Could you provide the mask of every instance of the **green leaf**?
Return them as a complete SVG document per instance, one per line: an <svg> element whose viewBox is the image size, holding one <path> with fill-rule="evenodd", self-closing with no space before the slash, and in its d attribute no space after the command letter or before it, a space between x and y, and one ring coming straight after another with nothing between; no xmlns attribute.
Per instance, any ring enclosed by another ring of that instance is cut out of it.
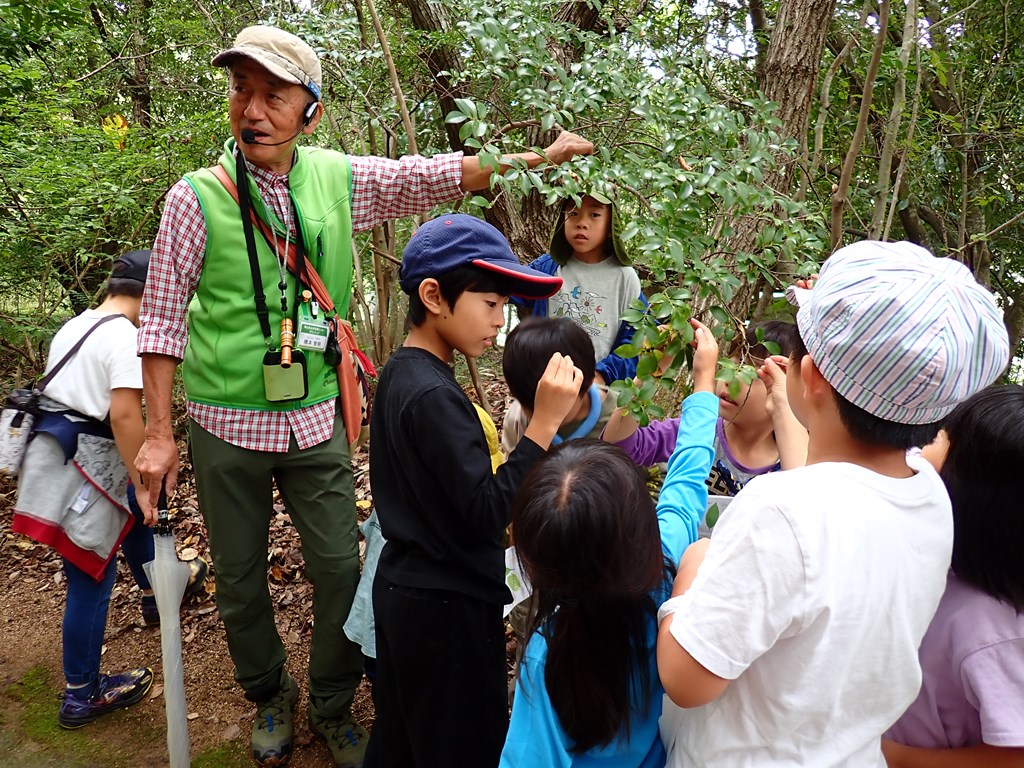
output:
<svg viewBox="0 0 1024 768"><path fill-rule="evenodd" d="M636 309L627 309L620 314L620 320L627 323L627 324L635 326L643 320L645 316L645 313Z"/></svg>
<svg viewBox="0 0 1024 768"><path fill-rule="evenodd" d="M724 309L718 306L711 306L708 310L718 323L724 325L729 322L729 315Z"/></svg>
<svg viewBox="0 0 1024 768"><path fill-rule="evenodd" d="M645 379L653 374L658 365L657 357L651 353L646 353L640 356L637 366L637 377L641 379Z"/></svg>
<svg viewBox="0 0 1024 768"><path fill-rule="evenodd" d="M635 358L640 354L640 348L631 344L622 344L614 350L614 354L626 359Z"/></svg>
<svg viewBox="0 0 1024 768"><path fill-rule="evenodd" d="M473 100L465 98L455 98L455 104L457 109L468 117L477 118L478 116L476 104Z"/></svg>

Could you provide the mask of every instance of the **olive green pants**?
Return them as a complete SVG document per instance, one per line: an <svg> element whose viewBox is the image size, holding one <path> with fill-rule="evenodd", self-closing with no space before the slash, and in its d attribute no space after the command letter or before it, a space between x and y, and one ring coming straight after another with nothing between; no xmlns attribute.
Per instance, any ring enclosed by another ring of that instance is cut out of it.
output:
<svg viewBox="0 0 1024 768"><path fill-rule="evenodd" d="M332 718L346 715L362 674L360 649L348 640L342 629L351 606L359 578L359 566L353 478L344 426L339 416L331 440L301 451L292 438L287 454L245 450L217 438L192 420L189 425L193 464L200 506L205 521L216 575L216 603L224 624L236 679L251 701L262 701L278 692L286 654L277 630L267 577L269 525L273 515L273 485L275 481L292 521L300 535L306 576L313 585L313 629L309 665L309 687L312 705L321 716Z"/></svg>

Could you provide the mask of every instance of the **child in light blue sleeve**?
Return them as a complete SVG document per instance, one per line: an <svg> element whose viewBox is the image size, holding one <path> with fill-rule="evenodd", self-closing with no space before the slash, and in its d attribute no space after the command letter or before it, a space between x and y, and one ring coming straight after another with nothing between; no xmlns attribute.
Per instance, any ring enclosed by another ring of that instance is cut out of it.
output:
<svg viewBox="0 0 1024 768"><path fill-rule="evenodd" d="M657 509L646 488L646 475L617 446L591 440L569 440L530 469L511 511L513 533L520 561L532 585L535 604L501 763L501 768L612 765L622 768L658 768L666 762L658 727L663 690L657 675L655 656L657 607L669 596L674 570L687 547L696 540L698 523L705 509L718 405L713 386L718 347L708 328L692 320L696 332L695 392L684 402L677 442Z"/></svg>

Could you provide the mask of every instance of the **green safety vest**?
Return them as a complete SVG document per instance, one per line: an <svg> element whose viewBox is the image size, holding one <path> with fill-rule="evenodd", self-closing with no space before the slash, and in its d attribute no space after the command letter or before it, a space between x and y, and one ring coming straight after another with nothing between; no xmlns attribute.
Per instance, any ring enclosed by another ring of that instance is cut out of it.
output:
<svg viewBox="0 0 1024 768"><path fill-rule="evenodd" d="M238 204L209 168L185 175L200 202L206 226L206 249L201 277L188 310L189 339L181 368L188 400L218 406L285 412L321 402L339 395L336 370L326 364L320 352L305 352L309 393L303 401L269 402L265 396L262 363L268 348L256 312L246 243ZM300 223L307 257L323 280L341 317L346 317L352 286L351 170L345 154L316 148L299 147L288 178L290 192ZM277 257L258 229L254 231L259 266L269 309L273 347L279 347L281 312ZM282 222L262 205L255 183L249 178L252 203L257 215L276 229L283 249L285 231ZM235 180L234 140L229 140L219 162ZM287 274L288 315L292 315L295 288L293 275Z"/></svg>

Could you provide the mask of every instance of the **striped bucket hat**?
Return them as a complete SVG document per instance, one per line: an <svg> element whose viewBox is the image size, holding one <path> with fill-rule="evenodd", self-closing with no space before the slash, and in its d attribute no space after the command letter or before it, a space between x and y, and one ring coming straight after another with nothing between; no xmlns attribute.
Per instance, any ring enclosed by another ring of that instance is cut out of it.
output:
<svg viewBox="0 0 1024 768"><path fill-rule="evenodd" d="M789 287L786 298L798 306L797 325L809 354L825 379L848 401L881 419L904 424L927 424L940 421L962 400L993 382L1006 367L1009 356L1008 334L992 294L977 283L967 267L951 259L935 257L925 249L907 242L864 241L837 250L825 263L812 290Z"/></svg>

